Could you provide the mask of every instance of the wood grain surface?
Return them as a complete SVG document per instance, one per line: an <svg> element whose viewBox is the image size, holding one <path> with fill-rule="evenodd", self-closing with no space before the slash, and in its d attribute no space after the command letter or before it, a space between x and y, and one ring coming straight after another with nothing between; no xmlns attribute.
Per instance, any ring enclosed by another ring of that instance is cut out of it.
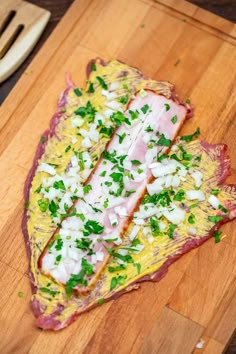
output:
<svg viewBox="0 0 236 354"><path fill-rule="evenodd" d="M3 185L0 191L1 202L0 234L0 283L2 291L0 297L0 353L164 353L222 353L235 329L236 301L236 241L235 222L224 226L222 231L228 236L216 246L211 239L198 249L191 252L172 265L166 277L159 283L145 283L141 289L93 310L81 316L73 325L59 333L43 332L35 328L33 315L29 306L31 290L27 273L28 263L21 228L23 204L23 185L31 165L35 149L42 133L48 126L56 105L57 98L65 83L65 72L69 69L75 82L84 86L86 62L93 57L117 58L131 65L137 66L152 78L168 80L176 84L177 91L182 98L190 98L195 107L195 117L183 127L182 133L192 132L197 126L201 127L202 137L212 143L223 142L228 145L232 163L232 175L228 182L235 182L236 174L235 137L235 101L236 25L199 9L188 2L168 0L153 1L149 0L76 0L0 108L0 177ZM194 348L201 337L206 341L202 350ZM23 297L18 296L19 291L23 293Z"/></svg>

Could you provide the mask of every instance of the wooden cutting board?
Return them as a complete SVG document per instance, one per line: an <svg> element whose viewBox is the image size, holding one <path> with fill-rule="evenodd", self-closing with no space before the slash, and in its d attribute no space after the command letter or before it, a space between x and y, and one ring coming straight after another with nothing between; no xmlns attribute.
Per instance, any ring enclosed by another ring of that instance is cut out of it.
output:
<svg viewBox="0 0 236 354"><path fill-rule="evenodd" d="M21 228L23 205L23 186L42 132L48 127L59 93L65 86L65 72L70 71L75 82L83 86L85 82L85 67L90 58L99 56L105 59L116 58L139 68L152 78L168 80L176 84L177 91L182 99L189 98L195 107L195 117L184 126L182 133L192 132L197 126L201 127L202 137L213 143L223 142L228 145L232 163L232 173L236 182L236 158L235 151L236 129L235 89L236 55L236 25L202 10L184 1L170 0L153 1L149 0L76 0L64 18L24 74L0 109L0 198L1 202L0 209L0 353L7 353L138 353L186 354L191 352L209 354L221 353L229 340L235 327L236 309L236 223L232 222L222 229L226 236L218 245L211 239L198 249L190 252L170 267L168 274L160 283L147 283L142 285L141 289L84 314L68 328L58 333L40 331L34 326L35 320L29 305L31 293L27 272L28 263ZM200 338L206 340L202 350L194 349ZM18 292L23 292L23 297L18 297ZM232 175L228 181L233 181Z"/></svg>

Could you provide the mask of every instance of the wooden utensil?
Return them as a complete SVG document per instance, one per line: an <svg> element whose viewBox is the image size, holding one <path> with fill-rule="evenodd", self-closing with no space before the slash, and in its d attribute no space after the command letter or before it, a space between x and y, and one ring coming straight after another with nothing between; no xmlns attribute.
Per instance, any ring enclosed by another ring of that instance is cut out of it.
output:
<svg viewBox="0 0 236 354"><path fill-rule="evenodd" d="M0 83L10 76L22 63L28 55L35 45L43 31L50 17L50 12L28 2L17 0L8 0L0 2Z"/></svg>
<svg viewBox="0 0 236 354"><path fill-rule="evenodd" d="M158 283L143 283L141 289L105 304L80 316L69 328L57 333L44 332L34 327L35 320L29 305L31 290L26 272L28 265L21 227L23 203L23 184L31 167L36 148L44 131L49 127L49 121L54 113L59 94L65 86L65 73L69 71L76 85L83 87L86 81L85 68L90 59L98 56L104 59L116 58L140 69L148 76L157 80L164 79L174 83L181 99L189 98L195 108L194 117L187 122L181 131L181 135L191 134L199 126L201 130L201 139L213 143L223 142L228 145L232 163L232 176L228 182L234 183L236 176L236 157L235 150L236 130L235 99L236 25L183 1L163 0L76 0L27 69L31 74L20 79L0 108L0 201L0 353L64 353L68 354L83 353L143 354L147 353L170 354L218 354L222 353L235 328L236 308L236 227L235 222L222 226L222 232L228 236L215 245L213 238L181 258L169 268L167 275ZM201 337L205 342L202 350L195 348Z"/></svg>

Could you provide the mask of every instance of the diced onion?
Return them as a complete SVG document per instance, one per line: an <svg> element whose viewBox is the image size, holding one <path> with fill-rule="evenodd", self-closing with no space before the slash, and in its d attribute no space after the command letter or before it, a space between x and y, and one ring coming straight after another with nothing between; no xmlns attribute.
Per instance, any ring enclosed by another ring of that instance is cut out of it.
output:
<svg viewBox="0 0 236 354"><path fill-rule="evenodd" d="M218 198L214 195L210 195L208 199L208 201L210 204L214 209L218 209L218 208L220 204L220 202Z"/></svg>
<svg viewBox="0 0 236 354"><path fill-rule="evenodd" d="M190 191L186 191L186 198L189 200L196 200L203 201L205 200L205 196L203 192L200 190L188 190Z"/></svg>
<svg viewBox="0 0 236 354"><path fill-rule="evenodd" d="M189 227L188 230L187 230L190 235L195 236L197 233L197 229L194 227Z"/></svg>
<svg viewBox="0 0 236 354"><path fill-rule="evenodd" d="M43 172L45 172L51 175L56 175L56 171L54 167L46 163L42 162L38 168L38 171Z"/></svg>
<svg viewBox="0 0 236 354"><path fill-rule="evenodd" d="M140 229L141 228L137 225L135 225L132 230L130 234L129 233L129 238L132 242L134 240L138 233Z"/></svg>
<svg viewBox="0 0 236 354"><path fill-rule="evenodd" d="M191 173L190 174L194 180L195 181L195 185L196 187L200 187L202 184L202 178L203 176L201 172L197 171Z"/></svg>

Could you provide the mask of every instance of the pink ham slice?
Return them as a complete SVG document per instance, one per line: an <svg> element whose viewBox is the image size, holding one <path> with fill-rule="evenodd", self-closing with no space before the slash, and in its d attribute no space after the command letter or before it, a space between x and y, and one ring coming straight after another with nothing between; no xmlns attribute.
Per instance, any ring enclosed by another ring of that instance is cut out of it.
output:
<svg viewBox="0 0 236 354"><path fill-rule="evenodd" d="M41 271L51 276L60 283L66 284L73 274L79 274L82 268L82 259L93 266L93 275L85 273L86 284L77 284L74 289L81 293L86 293L92 289L111 255L107 251L107 247L113 247L121 241L122 236L133 214L145 192L147 184L152 180L150 165L155 162L158 154L166 153L176 136L186 117L187 112L186 107L151 91L145 91L145 95L137 94L130 103L125 115L130 121L132 125L123 124L117 129L101 159L87 182L92 188L89 193L85 195L85 200L77 200L74 206L79 214L85 215L84 225L88 220L97 222L102 228L101 232L88 235L86 239L92 242L90 247L95 255L88 254L88 252L79 250L80 254L77 260L70 258L71 250L63 250L63 255L58 267L51 270L47 266L51 251L47 246L40 257L39 264ZM50 243L52 242L55 234L66 235L67 227L69 232L74 217L65 219L62 223L62 228L57 230L51 238ZM120 185L116 180L122 175L124 189L122 193L117 192ZM64 238L63 247L75 247L76 237L67 244ZM138 117L132 120L131 112L138 112ZM121 168L117 170L117 164Z"/></svg>

